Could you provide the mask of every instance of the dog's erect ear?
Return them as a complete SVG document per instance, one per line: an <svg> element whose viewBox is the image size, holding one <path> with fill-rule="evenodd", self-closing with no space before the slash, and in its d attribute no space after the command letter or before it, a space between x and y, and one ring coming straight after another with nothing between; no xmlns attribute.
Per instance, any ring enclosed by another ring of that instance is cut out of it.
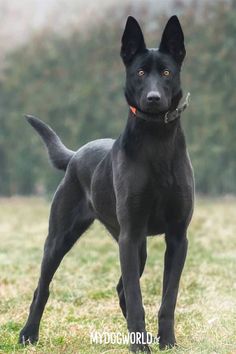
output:
<svg viewBox="0 0 236 354"><path fill-rule="evenodd" d="M167 23L163 33L159 49L161 52L166 53L171 55L179 65L181 65L186 53L184 43L184 35L179 21L177 17L178 16L172 16Z"/></svg>
<svg viewBox="0 0 236 354"><path fill-rule="evenodd" d="M120 53L124 63L127 64L132 61L132 60L137 53L140 52L144 51L146 48L142 31L137 21L131 16L129 16L127 20L124 32L122 38L121 52Z"/></svg>

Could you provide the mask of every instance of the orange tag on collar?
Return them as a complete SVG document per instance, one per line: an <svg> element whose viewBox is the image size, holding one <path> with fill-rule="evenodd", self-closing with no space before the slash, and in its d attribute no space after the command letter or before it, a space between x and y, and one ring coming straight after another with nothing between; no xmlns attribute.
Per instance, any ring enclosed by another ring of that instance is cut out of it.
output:
<svg viewBox="0 0 236 354"><path fill-rule="evenodd" d="M133 114L136 115L136 113L137 109L135 107L131 106L130 105L130 109Z"/></svg>

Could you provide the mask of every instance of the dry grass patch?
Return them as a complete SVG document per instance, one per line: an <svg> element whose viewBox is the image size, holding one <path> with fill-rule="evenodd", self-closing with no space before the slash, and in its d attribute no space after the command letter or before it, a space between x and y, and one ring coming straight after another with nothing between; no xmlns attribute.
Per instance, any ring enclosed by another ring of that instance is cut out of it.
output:
<svg viewBox="0 0 236 354"><path fill-rule="evenodd" d="M28 309L38 276L44 239L47 233L47 223L50 203L40 198L12 198L0 200L1 209L0 220L0 270L0 353L77 353L81 354L102 353L128 353L127 346L110 344L95 345L90 343L90 332L95 330L126 333L126 326L119 309L115 287L120 275L117 246L101 225L96 222L64 260L55 277L51 287L51 295L42 321L39 345L23 348L17 344L18 334L27 317ZM236 354L236 225L235 221L236 209L236 200L208 200L202 199L197 202L195 214L189 232L189 252L181 283L176 316L176 332L179 348L167 352L175 354L180 353ZM156 335L156 315L159 304L163 265L164 243L162 237L149 238L148 247L148 259L142 283L144 305L146 310L147 330ZM157 346L153 346L153 353L159 352Z"/></svg>

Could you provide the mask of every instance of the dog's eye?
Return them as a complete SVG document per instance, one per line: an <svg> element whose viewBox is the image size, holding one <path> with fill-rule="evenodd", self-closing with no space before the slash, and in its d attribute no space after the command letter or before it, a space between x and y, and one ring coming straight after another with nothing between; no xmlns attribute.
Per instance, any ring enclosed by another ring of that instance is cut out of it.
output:
<svg viewBox="0 0 236 354"><path fill-rule="evenodd" d="M144 70L140 69L138 72L138 76L143 76L145 74Z"/></svg>
<svg viewBox="0 0 236 354"><path fill-rule="evenodd" d="M163 69L162 76L167 76L165 77L170 76L171 73L170 72L168 69L165 69L164 71Z"/></svg>

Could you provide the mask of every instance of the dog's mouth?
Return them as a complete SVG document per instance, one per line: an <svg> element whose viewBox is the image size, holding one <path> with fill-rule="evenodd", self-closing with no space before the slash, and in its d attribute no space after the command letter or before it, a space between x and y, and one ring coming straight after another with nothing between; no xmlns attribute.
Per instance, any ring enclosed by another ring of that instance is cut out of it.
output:
<svg viewBox="0 0 236 354"><path fill-rule="evenodd" d="M154 117L165 113L169 110L170 106L170 105L167 99L163 99L158 102L149 102L141 100L140 103L140 109L142 112Z"/></svg>
<svg viewBox="0 0 236 354"><path fill-rule="evenodd" d="M149 115L154 119L158 116L164 114L169 110L169 106L165 105L144 105L143 107L142 105L140 111L144 113L145 114Z"/></svg>

